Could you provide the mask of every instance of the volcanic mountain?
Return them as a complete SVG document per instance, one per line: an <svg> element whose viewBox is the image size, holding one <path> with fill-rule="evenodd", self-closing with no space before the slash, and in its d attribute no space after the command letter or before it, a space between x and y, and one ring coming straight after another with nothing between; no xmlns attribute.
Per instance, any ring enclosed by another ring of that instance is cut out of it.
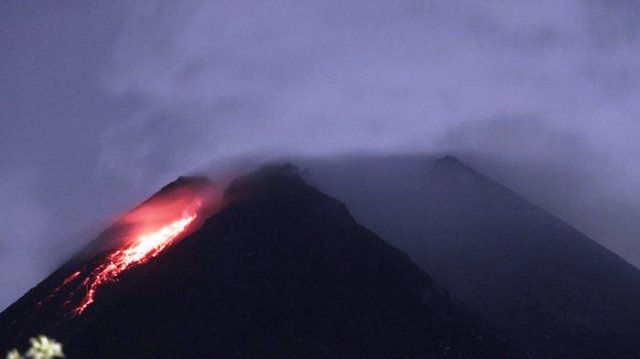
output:
<svg viewBox="0 0 640 359"><path fill-rule="evenodd" d="M531 358L640 358L640 271L574 228L453 157L394 156L294 162L304 165L307 181L323 191L345 202L357 220L394 245L410 254L414 260L439 283L479 314L511 345L523 349Z"/></svg>
<svg viewBox="0 0 640 359"><path fill-rule="evenodd" d="M492 358L515 357L479 323L477 317L452 299L402 253L356 222L343 204L308 186L292 166L268 167L232 182L221 196L215 186L203 179L181 178L126 215L83 251L29 292L0 315L0 348L25 347L28 337L44 333L63 342L68 358Z"/></svg>

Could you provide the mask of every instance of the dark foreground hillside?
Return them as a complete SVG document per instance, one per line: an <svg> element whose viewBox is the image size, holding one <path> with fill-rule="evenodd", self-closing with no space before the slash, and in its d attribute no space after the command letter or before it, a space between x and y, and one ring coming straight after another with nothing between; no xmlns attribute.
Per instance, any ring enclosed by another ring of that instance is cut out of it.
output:
<svg viewBox="0 0 640 359"><path fill-rule="evenodd" d="M432 158L421 156L339 159L329 161L301 161L312 184L347 204L357 220L394 245L408 253L427 273L501 332L510 344L524 350L533 358L594 358L640 358L640 271L572 227L452 157Z"/></svg>
<svg viewBox="0 0 640 359"><path fill-rule="evenodd" d="M468 314L403 254L354 221L344 205L306 185L291 166L265 169L234 181L225 194L226 207L203 223L201 228L145 264L131 270L98 290L93 304L78 316L61 315L60 308L70 293L63 288L41 306L35 304L49 296L62 279L83 263L72 261L31 291L0 315L0 348L25 347L27 337L43 333L63 341L68 358L450 358L514 358Z"/></svg>

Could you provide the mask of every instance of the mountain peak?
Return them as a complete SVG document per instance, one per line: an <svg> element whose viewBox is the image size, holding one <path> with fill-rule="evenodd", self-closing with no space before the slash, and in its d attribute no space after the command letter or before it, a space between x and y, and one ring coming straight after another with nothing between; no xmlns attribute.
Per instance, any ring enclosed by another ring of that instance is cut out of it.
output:
<svg viewBox="0 0 640 359"><path fill-rule="evenodd" d="M439 158L434 161L434 166L438 169L456 173L478 174L477 171L467 165L463 162L457 157L452 155L446 155Z"/></svg>
<svg viewBox="0 0 640 359"><path fill-rule="evenodd" d="M299 169L295 166L288 163L280 165L266 165L247 175L237 178L230 183L225 193L225 197L229 199L236 199L250 197L258 198L263 197L283 196L289 197L307 189L308 187L300 175Z"/></svg>
<svg viewBox="0 0 640 359"><path fill-rule="evenodd" d="M204 187L212 185L212 181L208 178L204 176L179 176L177 179L162 187L159 193L169 190L172 190L176 188L187 187L192 187L197 188Z"/></svg>

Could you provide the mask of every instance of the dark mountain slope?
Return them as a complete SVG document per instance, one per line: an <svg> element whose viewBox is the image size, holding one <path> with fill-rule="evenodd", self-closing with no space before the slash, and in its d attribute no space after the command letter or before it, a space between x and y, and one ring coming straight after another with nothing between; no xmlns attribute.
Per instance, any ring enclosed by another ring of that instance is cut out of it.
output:
<svg viewBox="0 0 640 359"><path fill-rule="evenodd" d="M191 357L220 358L486 358L512 357L468 315L403 254L354 221L344 205L306 185L290 167L266 169L235 181L226 192L226 207L203 223L202 227L147 263L130 271L97 293L95 303L79 316L60 317L54 304L36 310L35 302L50 292L42 289L58 285L59 278L52 276L0 315L0 347L23 345L26 337L44 332L62 341L70 358ZM19 322L35 310L35 319L19 333L12 332L12 323ZM56 296L70 295L62 290ZM59 304L62 298L51 301Z"/></svg>
<svg viewBox="0 0 640 359"><path fill-rule="evenodd" d="M581 233L507 189L478 173L451 156L438 159L417 156L304 162L311 183L347 204L357 220L409 254L424 270L503 333L510 344L525 349L530 356L538 358L638 358L640 354L640 271Z"/></svg>

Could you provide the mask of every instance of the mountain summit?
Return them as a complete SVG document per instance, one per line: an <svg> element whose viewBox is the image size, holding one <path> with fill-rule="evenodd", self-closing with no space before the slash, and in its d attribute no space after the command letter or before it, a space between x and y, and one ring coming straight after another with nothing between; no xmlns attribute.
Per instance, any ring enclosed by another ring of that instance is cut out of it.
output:
<svg viewBox="0 0 640 359"><path fill-rule="evenodd" d="M163 234L159 250L140 248L141 239L155 238L146 232L132 241L108 245L122 229L111 229L95 244L50 276L0 315L0 348L25 345L27 337L45 333L63 342L69 358L174 358L178 357L245 358L491 358L510 357L502 345L479 324L478 320L452 299L402 253L356 222L343 204L307 185L292 166L267 167L232 182L222 198L217 198L215 208L204 214L200 208L189 207L191 197L200 198L200 189L209 187L206 181L182 179L166 187L145 204L156 206L155 197L170 199L165 206L181 200L177 208L170 206L151 214L162 213L166 218L150 227L154 236L176 219L198 218L178 230ZM144 203L123 219L150 220ZM181 195L173 198L175 191L193 194L188 201ZM90 303L80 311L78 306L85 302L92 289ZM126 266L114 259L128 260Z"/></svg>

